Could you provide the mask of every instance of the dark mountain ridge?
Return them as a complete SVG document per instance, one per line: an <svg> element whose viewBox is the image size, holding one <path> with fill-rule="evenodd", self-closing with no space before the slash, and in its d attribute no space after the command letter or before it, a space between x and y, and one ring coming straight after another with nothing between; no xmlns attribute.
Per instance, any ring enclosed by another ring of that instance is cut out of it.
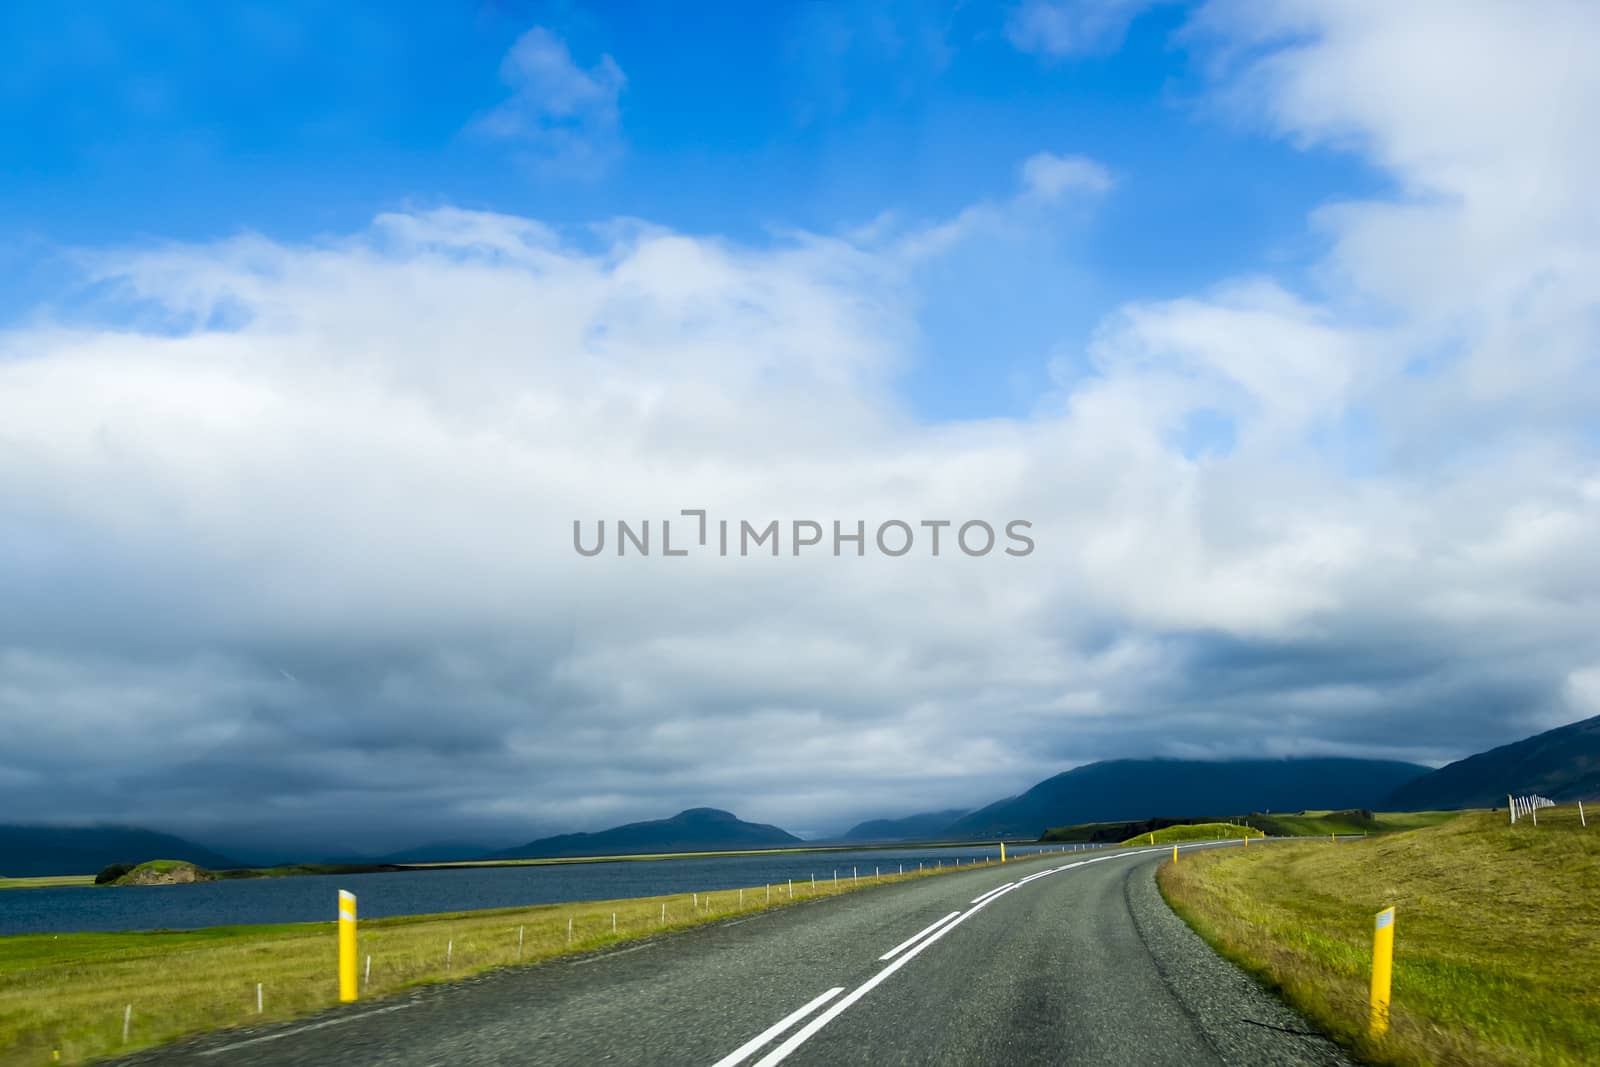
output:
<svg viewBox="0 0 1600 1067"><path fill-rule="evenodd" d="M1255 811L1373 808L1402 785L1428 773L1429 768L1405 762L1340 758L1300 758L1271 760L1200 761L1156 759L1103 761L1082 766L1042 781L1020 795L993 803L952 823L944 833L952 838L969 839L1002 836L1037 837L1049 828L1084 823L1122 821L1163 816L1243 814Z"/></svg>
<svg viewBox="0 0 1600 1067"><path fill-rule="evenodd" d="M26 825L0 825L0 876L19 877L93 874L114 863L139 863L154 859L180 860L212 870L241 867L237 861L198 844L173 835L125 826L63 827Z"/></svg>
<svg viewBox="0 0 1600 1067"><path fill-rule="evenodd" d="M1504 806L1508 795L1540 794L1557 801L1591 800L1600 796L1600 715L1464 758L1398 787L1385 799L1385 806L1393 810L1432 810Z"/></svg>
<svg viewBox="0 0 1600 1067"><path fill-rule="evenodd" d="M548 858L674 852L720 851L795 846L804 842L776 826L746 822L729 812L710 808L692 808L666 819L637 822L591 833L571 833L539 839L517 847L493 853L490 858L507 859Z"/></svg>
<svg viewBox="0 0 1600 1067"><path fill-rule="evenodd" d="M940 840L951 824L967 813L969 809L951 809L945 811L922 813L900 818L874 819L858 823L839 837L842 842L874 842L931 841Z"/></svg>

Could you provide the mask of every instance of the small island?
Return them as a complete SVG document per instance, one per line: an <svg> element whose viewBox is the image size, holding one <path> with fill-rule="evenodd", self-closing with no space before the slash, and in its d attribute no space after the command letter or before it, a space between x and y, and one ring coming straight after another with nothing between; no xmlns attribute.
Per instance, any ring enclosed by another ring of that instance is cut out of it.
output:
<svg viewBox="0 0 1600 1067"><path fill-rule="evenodd" d="M114 864L102 870L95 878L95 884L123 886L134 885L173 885L215 881L219 878L214 872L189 862L177 860L153 860L139 864Z"/></svg>

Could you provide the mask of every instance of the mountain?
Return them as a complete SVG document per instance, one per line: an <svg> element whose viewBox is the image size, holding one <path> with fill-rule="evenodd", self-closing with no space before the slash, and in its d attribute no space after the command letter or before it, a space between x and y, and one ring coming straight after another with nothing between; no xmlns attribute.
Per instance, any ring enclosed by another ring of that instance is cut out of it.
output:
<svg viewBox="0 0 1600 1067"><path fill-rule="evenodd" d="M0 825L0 874L11 877L30 877L48 875L93 874L114 863L140 863L155 859L180 860L213 870L240 867L240 863L180 837L132 827L106 826L70 828L20 825Z"/></svg>
<svg viewBox="0 0 1600 1067"><path fill-rule="evenodd" d="M693 808L666 819L632 823L593 833L574 833L539 839L522 846L495 853L489 858L540 858L670 852L718 851L792 846L802 844L800 839L775 826L744 822L731 813L713 808Z"/></svg>
<svg viewBox="0 0 1600 1067"><path fill-rule="evenodd" d="M485 844L462 841L440 841L413 847L375 857L365 858L356 862L391 865L426 864L473 860L481 858L485 850Z"/></svg>
<svg viewBox="0 0 1600 1067"><path fill-rule="evenodd" d="M887 842L940 840L950 825L967 813L967 809L952 809L944 811L918 814L896 819L877 819L861 822L842 835L839 840L847 842Z"/></svg>
<svg viewBox="0 0 1600 1067"><path fill-rule="evenodd" d="M1384 803L1395 810L1433 810L1504 805L1508 794L1540 794L1558 801L1588 800L1600 796L1600 715L1462 759L1397 788Z"/></svg>
<svg viewBox="0 0 1600 1067"><path fill-rule="evenodd" d="M1165 816L1246 814L1255 811L1374 808L1396 788L1429 772L1425 766L1401 762L1337 758L1205 761L1147 759L1106 761L1085 765L1044 780L1021 795L994 803L953 822L942 836L966 839L1011 836L1037 837L1049 827Z"/></svg>

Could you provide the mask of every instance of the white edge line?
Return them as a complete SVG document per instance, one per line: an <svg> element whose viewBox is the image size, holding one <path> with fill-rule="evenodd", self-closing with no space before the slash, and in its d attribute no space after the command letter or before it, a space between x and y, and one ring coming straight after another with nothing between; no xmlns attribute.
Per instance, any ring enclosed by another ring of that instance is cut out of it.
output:
<svg viewBox="0 0 1600 1067"><path fill-rule="evenodd" d="M887 961L928 934L961 914L959 911L955 911L936 921L905 940L878 958L880 962Z"/></svg>
<svg viewBox="0 0 1600 1067"><path fill-rule="evenodd" d="M990 897L996 895L1004 889L1011 888L1020 883L1012 882L1001 886L984 893L969 902L974 905L979 904L986 900Z"/></svg>
<svg viewBox="0 0 1600 1067"><path fill-rule="evenodd" d="M745 1043L714 1064L713 1067L734 1067L792 1026L824 1004L844 991L844 987L836 987L825 992Z"/></svg>
<svg viewBox="0 0 1600 1067"><path fill-rule="evenodd" d="M593 956L567 961L568 966L586 965L622 955L655 947L657 942L644 943Z"/></svg>
<svg viewBox="0 0 1600 1067"><path fill-rule="evenodd" d="M296 1034L350 1022L369 1017L405 1009L411 1004L398 1004L356 1014L341 1016L302 1026L233 1043L215 1048L200 1050L197 1054L201 1056L213 1056L248 1046L271 1041Z"/></svg>

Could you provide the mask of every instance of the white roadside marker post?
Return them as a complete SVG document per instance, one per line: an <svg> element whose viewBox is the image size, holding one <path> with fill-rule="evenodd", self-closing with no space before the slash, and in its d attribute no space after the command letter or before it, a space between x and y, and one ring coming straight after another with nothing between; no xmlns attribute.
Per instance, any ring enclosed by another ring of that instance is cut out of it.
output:
<svg viewBox="0 0 1600 1067"><path fill-rule="evenodd" d="M363 981L364 988L370 985L370 976L372 957L368 954L365 961L365 967Z"/></svg>
<svg viewBox="0 0 1600 1067"><path fill-rule="evenodd" d="M524 934L524 926L519 925L517 949L517 958L520 960L523 956Z"/></svg>
<svg viewBox="0 0 1600 1067"><path fill-rule="evenodd" d="M1586 819L1582 801L1578 801L1578 807L1581 826L1586 829Z"/></svg>
<svg viewBox="0 0 1600 1067"><path fill-rule="evenodd" d="M122 1032L122 1043L128 1042L131 1022L131 1003L125 1009Z"/></svg>
<svg viewBox="0 0 1600 1067"><path fill-rule="evenodd" d="M263 984L258 982L256 987L257 1015L263 1014Z"/></svg>

